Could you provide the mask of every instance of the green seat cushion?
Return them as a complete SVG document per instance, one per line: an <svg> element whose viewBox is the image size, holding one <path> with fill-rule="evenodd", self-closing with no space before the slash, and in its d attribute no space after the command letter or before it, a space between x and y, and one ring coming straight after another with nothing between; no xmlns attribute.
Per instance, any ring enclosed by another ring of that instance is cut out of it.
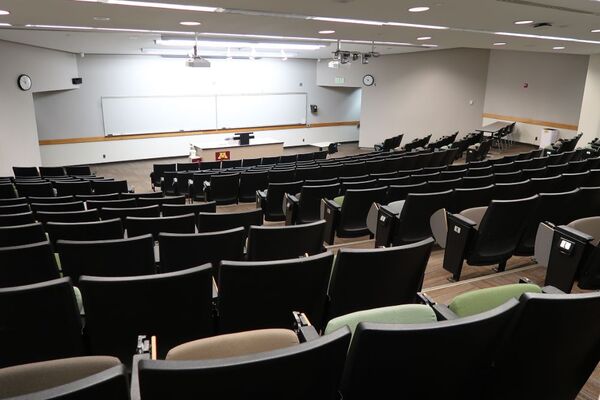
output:
<svg viewBox="0 0 600 400"><path fill-rule="evenodd" d="M405 305L391 306L355 312L335 318L329 321L325 330L325 334L330 333L342 327L347 325L353 334L359 322L387 323L392 324L411 324L437 322L436 314L431 307L425 305L411 304Z"/></svg>
<svg viewBox="0 0 600 400"><path fill-rule="evenodd" d="M332 200L335 202L339 205L342 206L344 201L344 196L340 196L336 197Z"/></svg>
<svg viewBox="0 0 600 400"><path fill-rule="evenodd" d="M522 294L527 292L536 293L541 293L542 291L540 287L534 284L512 284L501 286L471 291L460 295L455 298L449 306L450 310L460 317L464 317L488 311L503 304L512 298L518 299Z"/></svg>

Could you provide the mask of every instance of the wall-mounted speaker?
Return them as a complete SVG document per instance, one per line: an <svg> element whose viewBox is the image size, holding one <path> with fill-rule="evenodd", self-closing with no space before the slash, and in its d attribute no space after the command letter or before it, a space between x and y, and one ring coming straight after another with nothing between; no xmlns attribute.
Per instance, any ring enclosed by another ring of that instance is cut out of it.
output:
<svg viewBox="0 0 600 400"><path fill-rule="evenodd" d="M73 77L72 82L74 85L78 85L82 84L83 80L81 77L77 77L79 78L74 78Z"/></svg>
<svg viewBox="0 0 600 400"><path fill-rule="evenodd" d="M318 106L313 104L311 104L310 107L312 113L317 113L318 111Z"/></svg>

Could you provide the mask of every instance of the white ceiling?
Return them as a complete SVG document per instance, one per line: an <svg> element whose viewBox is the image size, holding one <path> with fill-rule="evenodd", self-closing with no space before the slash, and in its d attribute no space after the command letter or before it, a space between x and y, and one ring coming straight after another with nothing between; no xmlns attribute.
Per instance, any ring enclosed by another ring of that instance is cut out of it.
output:
<svg viewBox="0 0 600 400"><path fill-rule="evenodd" d="M0 28L0 39L76 53L123 54L141 54L141 48L159 48L153 41L161 37L161 33L98 31L89 30L31 29L24 25L59 25L79 27L179 32L187 33L210 33L244 34L315 38L308 43L318 43L328 46L316 51L290 51L303 58L327 58L335 48L336 43L316 41L319 39L331 39L410 43L415 46L376 45L376 51L386 54L430 50L418 45L435 43L438 49L461 47L490 48L580 54L600 54L600 33L591 33L591 29L600 29L600 1L586 0L251 0L145 0L156 2L222 7L226 12L215 13L126 6L67 0L0 0L0 10L9 10L11 15L0 16L0 23L10 23L12 27ZM379 26L309 20L302 16L330 17L444 26L451 29L441 30L394 26ZM493 32L540 35L594 41L599 43L581 43L556 39L550 40L527 37L500 36ZM531 20L552 23L553 27L535 28L531 25L514 25L515 20ZM370 51L370 45L343 43L342 48L359 51ZM431 10L421 13L409 13L408 8L415 6L430 6ZM179 21L197 21L203 24L198 27L186 27L179 25ZM335 29L334 35L319 35L318 30ZM416 41L419 36L431 36L432 40ZM495 47L493 42L507 42L507 46ZM93 17L108 17L111 21L97 21ZM552 50L556 46L566 46L565 50ZM238 42L241 38L227 38ZM213 40L220 37L207 36Z"/></svg>

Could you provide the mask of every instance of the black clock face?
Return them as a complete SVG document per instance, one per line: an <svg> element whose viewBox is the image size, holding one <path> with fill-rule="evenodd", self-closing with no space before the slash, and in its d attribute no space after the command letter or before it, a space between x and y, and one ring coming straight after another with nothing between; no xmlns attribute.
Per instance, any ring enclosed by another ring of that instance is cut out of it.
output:
<svg viewBox="0 0 600 400"><path fill-rule="evenodd" d="M32 81L30 77L27 75L23 74L19 76L18 81L18 85L21 90L26 91L30 90L32 86Z"/></svg>
<svg viewBox="0 0 600 400"><path fill-rule="evenodd" d="M363 78L363 84L367 86L372 86L374 83L374 77L371 75L365 75Z"/></svg>

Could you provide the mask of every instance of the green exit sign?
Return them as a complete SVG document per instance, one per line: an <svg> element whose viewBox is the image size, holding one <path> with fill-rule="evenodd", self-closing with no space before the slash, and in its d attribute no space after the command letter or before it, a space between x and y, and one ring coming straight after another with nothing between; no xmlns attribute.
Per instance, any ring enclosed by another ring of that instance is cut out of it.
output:
<svg viewBox="0 0 600 400"><path fill-rule="evenodd" d="M335 77L335 84L344 84L345 82L345 78L343 77Z"/></svg>

